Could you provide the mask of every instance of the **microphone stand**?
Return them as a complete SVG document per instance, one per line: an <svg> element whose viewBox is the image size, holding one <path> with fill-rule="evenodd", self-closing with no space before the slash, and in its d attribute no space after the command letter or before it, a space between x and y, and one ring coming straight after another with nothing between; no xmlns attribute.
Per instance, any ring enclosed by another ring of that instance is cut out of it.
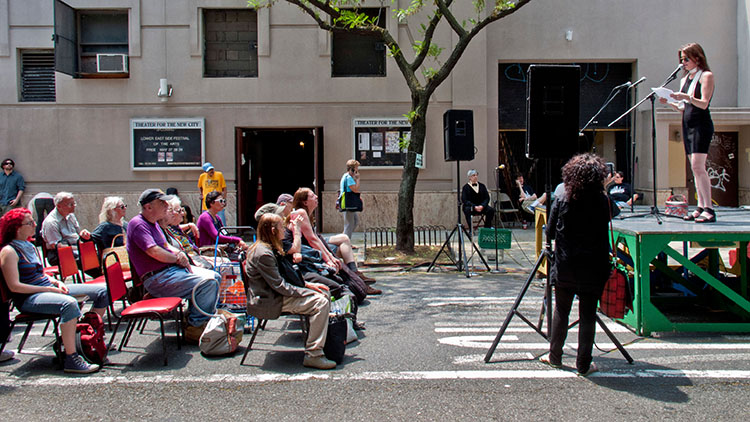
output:
<svg viewBox="0 0 750 422"><path fill-rule="evenodd" d="M657 152L655 117L655 101L656 93L653 91L632 107L610 123L607 127L610 127L639 107L643 103L649 99L651 103L651 121L652 159L652 169L653 181L652 186L653 204L649 213L640 214L636 214L625 216L621 215L617 218L621 219L646 216L654 216L658 224L663 224L661 216L669 216L660 212L658 208L656 188L657 188L656 156ZM677 77L677 73L683 68L681 64L666 79L660 86L664 87L671 82ZM680 218L675 216L672 217Z"/></svg>

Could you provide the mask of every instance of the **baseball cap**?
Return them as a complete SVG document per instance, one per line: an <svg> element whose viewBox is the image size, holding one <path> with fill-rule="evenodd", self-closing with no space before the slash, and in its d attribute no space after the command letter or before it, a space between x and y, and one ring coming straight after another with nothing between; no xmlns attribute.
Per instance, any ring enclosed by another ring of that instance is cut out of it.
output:
<svg viewBox="0 0 750 422"><path fill-rule="evenodd" d="M293 196L287 193L282 193L277 199L276 204L279 205L283 202L284 203L291 203L293 200Z"/></svg>
<svg viewBox="0 0 750 422"><path fill-rule="evenodd" d="M205 172L207 172L214 168L214 166L209 162L205 162L202 167Z"/></svg>
<svg viewBox="0 0 750 422"><path fill-rule="evenodd" d="M258 209L254 215L256 221L260 219L263 214L272 213L280 215L284 208L283 206L280 206L273 203L266 203Z"/></svg>
<svg viewBox="0 0 750 422"><path fill-rule="evenodd" d="M146 189L140 196L138 201L141 206L145 205L155 200L162 200L166 201L171 199L174 197L171 195L166 195L162 190L158 189Z"/></svg>

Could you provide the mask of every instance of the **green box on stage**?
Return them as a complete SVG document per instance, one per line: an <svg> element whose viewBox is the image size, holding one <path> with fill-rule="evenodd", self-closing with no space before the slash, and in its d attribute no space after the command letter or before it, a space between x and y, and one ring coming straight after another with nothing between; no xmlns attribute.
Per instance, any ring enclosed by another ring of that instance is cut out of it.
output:
<svg viewBox="0 0 750 422"><path fill-rule="evenodd" d="M485 249L495 249L497 243L497 249L511 249L511 230L507 229L479 228L479 234L478 243L480 248ZM496 235L497 239L494 239Z"/></svg>

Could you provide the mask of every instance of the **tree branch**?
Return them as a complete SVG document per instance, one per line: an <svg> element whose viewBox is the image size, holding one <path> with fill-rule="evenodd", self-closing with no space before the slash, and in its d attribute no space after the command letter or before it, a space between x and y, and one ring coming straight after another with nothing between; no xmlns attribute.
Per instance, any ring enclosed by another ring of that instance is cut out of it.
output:
<svg viewBox="0 0 750 422"><path fill-rule="evenodd" d="M449 8L452 3L452 0L435 0L435 3L443 16L444 16L451 27L460 37L466 36L466 30L458 22L455 17L452 13Z"/></svg>
<svg viewBox="0 0 750 422"><path fill-rule="evenodd" d="M415 58L413 63L411 65L411 69L414 73L421 66L427 56L432 40L435 30L440 21L442 17L442 13L440 11L436 11L429 23L425 31L424 36L424 42L422 46L423 48Z"/></svg>

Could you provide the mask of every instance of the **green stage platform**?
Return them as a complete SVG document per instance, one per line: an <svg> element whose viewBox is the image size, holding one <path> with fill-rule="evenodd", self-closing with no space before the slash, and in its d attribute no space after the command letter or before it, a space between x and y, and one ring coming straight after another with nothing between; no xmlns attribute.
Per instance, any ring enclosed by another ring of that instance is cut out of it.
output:
<svg viewBox="0 0 750 422"><path fill-rule="evenodd" d="M750 298L748 290L748 261L746 253L739 253L734 275L722 270L719 248L734 248L739 246L739 251L746 251L750 235L750 211L738 209L718 209L716 223L698 224L667 216L661 216L662 224L652 215L629 218L633 214L625 213L613 220L614 232L620 255L632 260L634 293L634 310L626 315L622 322L630 326L640 335L649 335L654 332L750 332ZM642 208L635 211L649 212Z"/></svg>

